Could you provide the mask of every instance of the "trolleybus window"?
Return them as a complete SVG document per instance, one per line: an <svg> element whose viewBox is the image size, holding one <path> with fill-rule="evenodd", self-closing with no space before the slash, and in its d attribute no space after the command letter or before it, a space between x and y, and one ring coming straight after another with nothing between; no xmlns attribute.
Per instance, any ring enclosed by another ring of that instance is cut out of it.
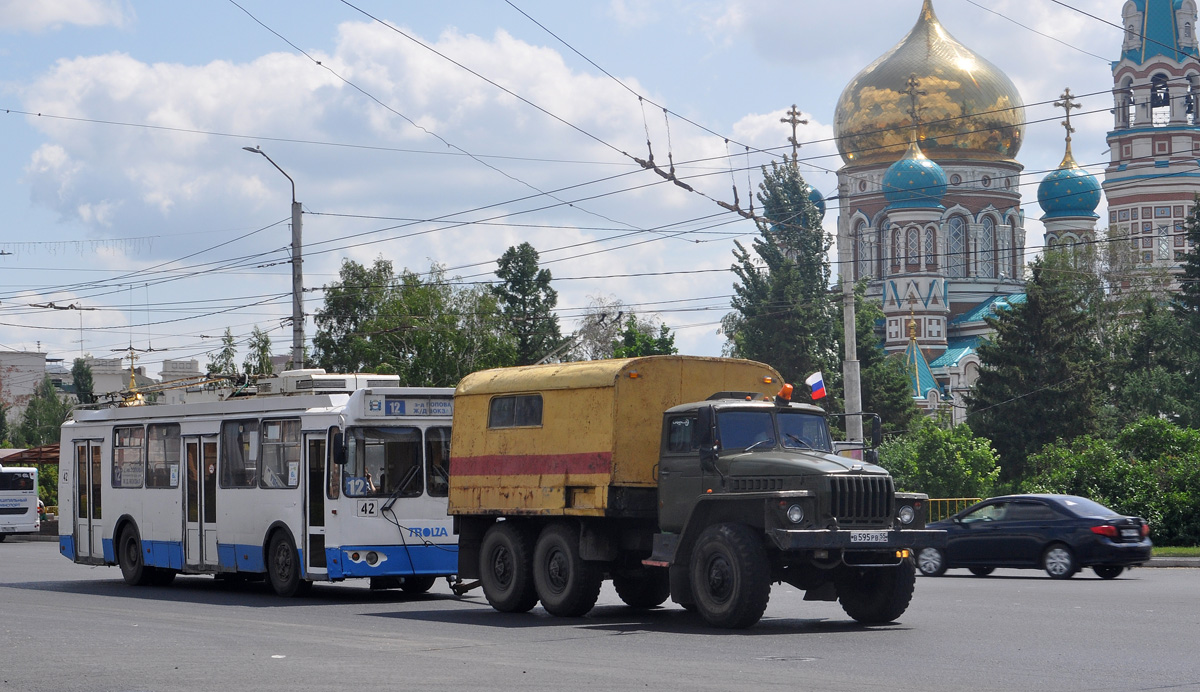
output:
<svg viewBox="0 0 1200 692"><path fill-rule="evenodd" d="M342 465L333 462L334 449L340 430L336 427L332 427L329 432L328 440L329 438L330 459L328 465L328 475L327 491L329 499L335 500L340 497L340 493L342 470Z"/></svg>
<svg viewBox="0 0 1200 692"><path fill-rule="evenodd" d="M146 488L177 488L179 484L180 450L180 424L149 424L147 431Z"/></svg>
<svg viewBox="0 0 1200 692"><path fill-rule="evenodd" d="M449 463L451 432L450 427L433 427L426 430L426 456L428 483L428 495L435 497L447 497L449 481Z"/></svg>
<svg viewBox="0 0 1200 692"><path fill-rule="evenodd" d="M299 485L301 449L300 444L300 420L268 420L262 423L262 459L261 488L293 488Z"/></svg>
<svg viewBox="0 0 1200 692"><path fill-rule="evenodd" d="M221 468L221 487L253 487L257 485L258 478L257 463L259 424L257 420L224 421L221 426L221 450L220 454Z"/></svg>
<svg viewBox="0 0 1200 692"><path fill-rule="evenodd" d="M144 429L141 425L134 427L116 427L113 432L114 447L112 471L112 487L117 488L139 488L143 486L144 468Z"/></svg>
<svg viewBox="0 0 1200 692"><path fill-rule="evenodd" d="M352 428L348 435L347 463L344 473L346 495L355 497L378 496L414 497L421 495L424 488L424 480L422 476L422 439L420 429L413 427L400 427L370 428Z"/></svg>

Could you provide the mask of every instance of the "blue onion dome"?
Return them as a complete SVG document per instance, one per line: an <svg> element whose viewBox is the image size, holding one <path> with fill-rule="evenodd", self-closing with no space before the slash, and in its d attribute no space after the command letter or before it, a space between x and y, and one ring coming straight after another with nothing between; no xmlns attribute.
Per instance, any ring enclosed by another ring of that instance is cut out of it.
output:
<svg viewBox="0 0 1200 692"><path fill-rule="evenodd" d="M809 200L813 203L817 210L820 219L824 219L827 209L825 200L821 193L814 187L810 187L810 191L808 196Z"/></svg>
<svg viewBox="0 0 1200 692"><path fill-rule="evenodd" d="M889 209L904 208L941 208L941 200L948 188L947 176L942 168L923 154L915 140L910 144L907 153L887 169L882 181L882 186Z"/></svg>
<svg viewBox="0 0 1200 692"><path fill-rule="evenodd" d="M1038 202L1045 213L1042 219L1051 219L1063 217L1084 217L1099 218L1095 211L1101 200L1101 186L1095 176L1080 168L1073 158L1069 142L1065 156L1059 167L1044 178L1038 187Z"/></svg>

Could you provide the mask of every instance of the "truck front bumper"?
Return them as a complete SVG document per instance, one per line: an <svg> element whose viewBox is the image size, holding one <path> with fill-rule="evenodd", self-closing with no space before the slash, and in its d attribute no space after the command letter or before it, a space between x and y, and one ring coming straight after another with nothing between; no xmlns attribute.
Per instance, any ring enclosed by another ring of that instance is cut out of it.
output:
<svg viewBox="0 0 1200 692"><path fill-rule="evenodd" d="M947 540L947 532L939 530L795 530L777 529L768 529L768 535L779 549L785 552L815 550L874 551L908 549L915 552L927 547L945 548Z"/></svg>

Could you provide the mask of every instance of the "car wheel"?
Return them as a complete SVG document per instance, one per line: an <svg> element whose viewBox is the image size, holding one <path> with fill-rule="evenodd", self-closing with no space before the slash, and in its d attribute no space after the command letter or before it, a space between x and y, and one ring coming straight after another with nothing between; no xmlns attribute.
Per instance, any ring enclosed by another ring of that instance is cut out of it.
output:
<svg viewBox="0 0 1200 692"><path fill-rule="evenodd" d="M285 597L292 597L299 594L301 581L299 560L295 546L290 536L284 531L280 530L275 533L270 540L267 555L267 575L271 586L277 595Z"/></svg>
<svg viewBox="0 0 1200 692"><path fill-rule="evenodd" d="M533 568L534 582L537 594L545 610L553 615L563 617L581 617L593 608L598 598L603 577L596 564L580 558L580 537L578 525L558 522L547 526L540 534L534 552Z"/></svg>
<svg viewBox="0 0 1200 692"><path fill-rule="evenodd" d="M123 577L127 584L134 586L142 586L151 583L153 569L145 566L138 530L130 524L122 531L119 543L119 551L118 560Z"/></svg>
<svg viewBox="0 0 1200 692"><path fill-rule="evenodd" d="M980 577L987 576L994 572L995 568L993 567L973 567L968 570L973 574Z"/></svg>
<svg viewBox="0 0 1200 692"><path fill-rule="evenodd" d="M1118 576L1124 571L1124 567L1120 566L1102 566L1098 565L1093 567L1094 572L1101 578L1107 580L1115 579Z"/></svg>
<svg viewBox="0 0 1200 692"><path fill-rule="evenodd" d="M934 577L943 575L947 568L944 553L939 549L931 547L927 547L918 552L917 559L917 567L924 576L929 576Z"/></svg>
<svg viewBox="0 0 1200 692"><path fill-rule="evenodd" d="M537 604L538 597L534 585L532 569L532 539L525 528L512 521L504 521L492 525L485 534L480 551L480 579L486 599L495 610L508 613L521 613L529 611Z"/></svg>
<svg viewBox="0 0 1200 692"><path fill-rule="evenodd" d="M726 523L710 526L702 532L693 548L690 572L692 592L697 610L706 622L712 626L735 629L747 628L760 620L769 600L770 588L770 569L765 548L759 535L743 524Z"/></svg>
<svg viewBox="0 0 1200 692"><path fill-rule="evenodd" d="M1073 576L1077 570L1074 557L1069 547L1063 544L1053 544L1045 550L1042 557L1042 563L1043 567L1050 577L1057 579L1067 579Z"/></svg>

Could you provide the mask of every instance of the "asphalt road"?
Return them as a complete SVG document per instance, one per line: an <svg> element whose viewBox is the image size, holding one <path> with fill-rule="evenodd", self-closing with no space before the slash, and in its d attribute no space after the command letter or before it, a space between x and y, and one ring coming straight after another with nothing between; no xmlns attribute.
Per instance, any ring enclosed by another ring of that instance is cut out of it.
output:
<svg viewBox="0 0 1200 692"><path fill-rule="evenodd" d="M835 603L803 602L800 591L776 585L764 621L740 633L714 630L673 604L645 613L625 608L607 584L597 608L586 618L558 620L538 608L528 615L503 615L489 609L478 590L459 600L441 582L427 596L407 597L398 592L373 592L353 582L315 587L311 598L280 600L259 583L228 588L210 577L179 577L171 587L127 587L117 569L77 566L58 556L55 543L10 541L0 544L0 690L70 691L199 690L563 690L913 690L1200 690L1200 569L1139 569L1105 582L1086 570L1069 581L1052 581L1041 572L1001 570L987 579L952 573L943 578L919 578L913 604L897 625L865 627L852 622Z"/></svg>

